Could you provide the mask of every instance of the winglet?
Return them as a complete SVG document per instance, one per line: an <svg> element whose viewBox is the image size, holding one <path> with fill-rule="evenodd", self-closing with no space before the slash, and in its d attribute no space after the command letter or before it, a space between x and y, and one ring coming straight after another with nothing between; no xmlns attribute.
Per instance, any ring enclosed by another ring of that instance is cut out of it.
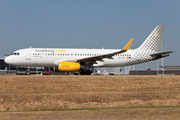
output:
<svg viewBox="0 0 180 120"><path fill-rule="evenodd" d="M132 38L124 48L125 49L122 49L127 51L131 45L132 41L133 43L134 38Z"/></svg>

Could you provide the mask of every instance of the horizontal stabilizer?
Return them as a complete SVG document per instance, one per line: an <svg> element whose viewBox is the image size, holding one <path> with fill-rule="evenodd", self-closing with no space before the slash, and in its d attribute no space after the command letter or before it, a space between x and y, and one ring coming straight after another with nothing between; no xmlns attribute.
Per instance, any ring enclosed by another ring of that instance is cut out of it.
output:
<svg viewBox="0 0 180 120"><path fill-rule="evenodd" d="M165 57L169 56L169 53L172 53L176 51L168 51L166 52L162 52L154 54L152 54L149 56L155 57L154 60Z"/></svg>
<svg viewBox="0 0 180 120"><path fill-rule="evenodd" d="M175 52L176 51L169 51L167 52L162 52L154 54L149 55L153 57L160 56L167 55L167 54Z"/></svg>

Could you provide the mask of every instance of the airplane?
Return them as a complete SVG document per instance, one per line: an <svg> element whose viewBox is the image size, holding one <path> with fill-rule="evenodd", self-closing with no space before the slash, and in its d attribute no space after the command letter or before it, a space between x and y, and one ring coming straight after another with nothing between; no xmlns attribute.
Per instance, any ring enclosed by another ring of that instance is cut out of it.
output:
<svg viewBox="0 0 180 120"><path fill-rule="evenodd" d="M145 40L138 48L134 49L129 49L134 39L134 38L131 39L126 46L122 49L77 49L55 48L31 48L21 49L16 51L11 55L8 56L3 60L8 64L16 66L35 67L54 67L56 72L68 72L79 71L81 75L91 75L92 73L92 68L101 67L120 67L133 65L142 63L159 59L165 57L169 56L169 54L175 52L175 51L160 52L160 49L162 44L162 40L165 28L165 25L159 25L155 27L155 28Z"/></svg>

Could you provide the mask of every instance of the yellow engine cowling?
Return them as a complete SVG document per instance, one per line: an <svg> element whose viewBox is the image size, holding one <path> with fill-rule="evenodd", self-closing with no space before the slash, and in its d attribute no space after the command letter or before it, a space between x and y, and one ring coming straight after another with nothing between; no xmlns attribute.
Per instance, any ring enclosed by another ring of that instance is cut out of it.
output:
<svg viewBox="0 0 180 120"><path fill-rule="evenodd" d="M58 67L55 67L55 71L60 72L66 72L79 71L81 66L80 65L79 63L73 62L59 62Z"/></svg>

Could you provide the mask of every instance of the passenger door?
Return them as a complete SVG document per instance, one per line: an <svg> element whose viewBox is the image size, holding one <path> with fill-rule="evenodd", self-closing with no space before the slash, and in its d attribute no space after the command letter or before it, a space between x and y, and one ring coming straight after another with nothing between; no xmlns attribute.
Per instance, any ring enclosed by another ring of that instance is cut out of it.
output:
<svg viewBox="0 0 180 120"><path fill-rule="evenodd" d="M29 50L26 50L26 54L25 59L27 60L31 60L31 49L27 49Z"/></svg>

